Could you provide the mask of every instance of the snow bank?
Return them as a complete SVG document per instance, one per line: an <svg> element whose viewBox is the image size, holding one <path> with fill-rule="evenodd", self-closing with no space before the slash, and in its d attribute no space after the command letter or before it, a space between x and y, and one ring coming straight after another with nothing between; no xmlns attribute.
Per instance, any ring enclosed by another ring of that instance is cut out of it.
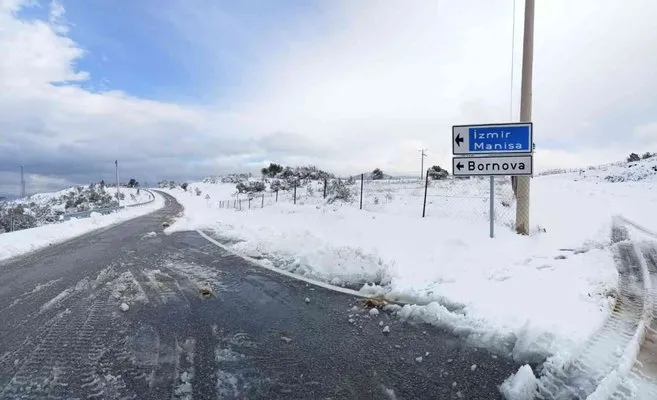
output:
<svg viewBox="0 0 657 400"><path fill-rule="evenodd" d="M59 223L18 231L0 234L0 260L6 259L37 250L44 247L62 242L100 228L106 227L150 213L164 206L164 199L160 195L155 195L155 201L141 206L127 208L108 215L93 213L91 217L83 219L73 219Z"/></svg>
<svg viewBox="0 0 657 400"><path fill-rule="evenodd" d="M210 231L233 250L250 257L269 260L275 267L333 284L359 288L365 294L379 294L419 305L405 307L399 312L403 317L418 319L451 329L477 343L511 353L519 362L533 362L555 353L567 354L585 341L606 320L611 308L611 295L616 288L618 277L609 248L611 217L618 214L643 222L649 227L657 227L657 214L648 216L646 210L657 209L657 196L652 185L580 179L578 174L562 174L532 179L532 236L518 236L509 228L513 207L499 206L495 239L488 238L485 185L479 180L456 180L437 183L429 196L427 218L420 218L423 191L420 185L369 184L364 210L358 210L358 204L326 203L312 192L321 192L321 183L313 183L313 189L299 188L297 205L291 203L291 194L280 192L277 204L268 193L262 209L262 198L255 197L249 211L244 201L242 211L224 207L229 199L233 205L235 186L228 184L192 183L187 192L180 189L167 190L185 206L185 214L169 231L195 229ZM498 201L509 201L503 192ZM196 187L203 193L195 196Z"/></svg>

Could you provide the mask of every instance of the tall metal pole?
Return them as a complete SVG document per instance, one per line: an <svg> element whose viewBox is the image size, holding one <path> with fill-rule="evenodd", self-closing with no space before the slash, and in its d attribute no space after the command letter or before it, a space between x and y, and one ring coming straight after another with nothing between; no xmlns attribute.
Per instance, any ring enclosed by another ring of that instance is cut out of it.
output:
<svg viewBox="0 0 657 400"><path fill-rule="evenodd" d="M490 176L490 194L489 217L489 224L490 222L489 232L490 238L494 238L494 232L495 210L495 180L494 176Z"/></svg>
<svg viewBox="0 0 657 400"><path fill-rule="evenodd" d="M523 37L523 49L522 72L520 113L520 122L531 122L532 110L532 88L533 54L534 20L535 0L525 0L524 32ZM516 230L518 234L529 235L530 186L530 177L524 176L518 176L516 179Z"/></svg>
<svg viewBox="0 0 657 400"><path fill-rule="evenodd" d="M426 214L426 204L428 187L429 177L428 171L427 171L425 183L424 195L423 206L422 217L424 218Z"/></svg>
<svg viewBox="0 0 657 400"><path fill-rule="evenodd" d="M117 203L120 208L120 200L119 181L118 164L118 160L115 160L115 165L116 183L117 199Z"/></svg>
<svg viewBox="0 0 657 400"><path fill-rule="evenodd" d="M24 176L24 166L22 165L20 166L21 172L21 198L24 198L26 195L26 190Z"/></svg>

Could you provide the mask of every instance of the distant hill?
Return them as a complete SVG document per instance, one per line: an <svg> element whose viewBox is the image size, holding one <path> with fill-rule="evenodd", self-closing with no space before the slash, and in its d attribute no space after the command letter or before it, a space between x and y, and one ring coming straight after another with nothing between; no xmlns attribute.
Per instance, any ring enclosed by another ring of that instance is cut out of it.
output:
<svg viewBox="0 0 657 400"><path fill-rule="evenodd" d="M631 162L624 161L577 169L548 171L540 175L556 175L571 176L573 180L580 181L609 182L636 182L657 183L657 156L649 158Z"/></svg>

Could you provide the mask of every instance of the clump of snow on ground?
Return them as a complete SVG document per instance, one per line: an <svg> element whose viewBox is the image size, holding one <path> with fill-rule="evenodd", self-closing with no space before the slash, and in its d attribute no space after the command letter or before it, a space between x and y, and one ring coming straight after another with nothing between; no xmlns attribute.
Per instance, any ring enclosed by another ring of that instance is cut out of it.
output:
<svg viewBox="0 0 657 400"><path fill-rule="evenodd" d="M398 312L402 317L422 320L450 329L476 343L511 353L520 362L534 362L554 353L568 353L583 343L604 321L610 313L618 278L610 249L610 231L613 215L619 214L657 229L657 213L646 212L657 208L657 193L648 177L639 182L628 178L624 181L599 179L589 170L588 175L573 173L540 177L531 180L531 236L519 236L511 230L515 209L508 182L498 181L496 231L495 239L488 238L487 199L488 180L476 179L438 181L430 185L426 218L421 218L424 182L370 182L365 184L364 210L360 210L358 198L352 203L327 203L322 196L322 182L312 182L297 189L297 204L293 204L290 192L280 192L278 202L269 191L263 199L255 195L248 210L243 193L240 211L233 184L192 183L187 191L176 189L169 190L185 207L184 215L168 231L198 229L214 233L215 238L239 253L255 258L269 260L275 267L334 284L360 288L361 292L418 304L406 306ZM639 170L651 171L657 160L647 160L634 166L618 166L614 174L632 176Z"/></svg>
<svg viewBox="0 0 657 400"><path fill-rule="evenodd" d="M114 281L110 282L107 286L111 289L112 297L123 304L127 303L132 304L139 302L149 302L146 294L141 286L130 271L126 271L118 276Z"/></svg>
<svg viewBox="0 0 657 400"><path fill-rule="evenodd" d="M0 260L7 259L59 243L95 230L106 227L144 215L157 210L164 206L164 199L156 193L154 201L144 205L122 209L107 215L95 215L88 218L71 220L24 230L0 234Z"/></svg>
<svg viewBox="0 0 657 400"><path fill-rule="evenodd" d="M538 386L538 382L530 366L528 365L523 365L516 373L511 376L501 385L500 390L501 392L507 400L533 400Z"/></svg>

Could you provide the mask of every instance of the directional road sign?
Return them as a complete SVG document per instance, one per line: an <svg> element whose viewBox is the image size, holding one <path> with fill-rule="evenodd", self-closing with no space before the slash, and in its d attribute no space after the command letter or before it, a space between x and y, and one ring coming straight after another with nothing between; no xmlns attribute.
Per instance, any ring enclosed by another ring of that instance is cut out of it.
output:
<svg viewBox="0 0 657 400"><path fill-rule="evenodd" d="M505 156L479 156L453 157L453 176L531 176L533 172L533 156L529 154L527 155Z"/></svg>
<svg viewBox="0 0 657 400"><path fill-rule="evenodd" d="M454 155L489 154L520 153L532 153L533 149L533 126L531 122L528 123L487 124L483 125L461 125L453 126L452 131L453 135L452 142Z"/></svg>

